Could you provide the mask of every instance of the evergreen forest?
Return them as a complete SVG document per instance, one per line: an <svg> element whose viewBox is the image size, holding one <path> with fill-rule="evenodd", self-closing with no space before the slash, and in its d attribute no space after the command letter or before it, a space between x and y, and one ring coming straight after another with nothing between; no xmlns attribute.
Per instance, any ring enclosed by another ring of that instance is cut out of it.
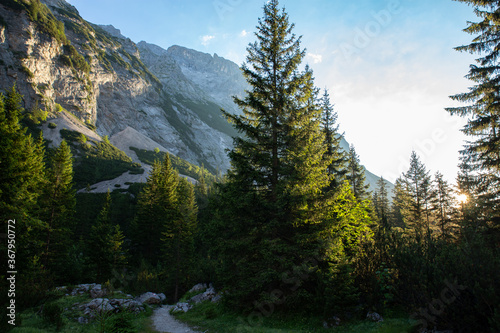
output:
<svg viewBox="0 0 500 333"><path fill-rule="evenodd" d="M142 155L153 163L145 184L133 184L127 192L116 188L101 194L78 191L88 180L77 172L82 169L81 154L91 145L80 137L67 136L57 148L45 140L38 126L40 115L22 108L22 98L15 86L0 96L0 214L3 227L1 271L1 303L9 305L10 271L16 271L15 304L17 313L53 302L59 296L53 288L94 282L109 288L135 294L151 291L166 294L168 304L176 303L196 283L211 283L223 296L215 311L204 313L208 319L220 318L227 312L239 317L238 332L257 332L266 318L320 318L318 326L311 325L309 332L327 330L322 323L339 320L340 326L365 319L368 313L408 318L408 332L425 332L434 329L456 332L500 332L500 90L499 73L500 3L496 1L459 0L475 7L478 20L464 30L473 36L471 44L457 47L457 51L478 54L478 60L469 69L470 90L451 97L464 105L445 110L451 114L468 120L462 131L469 137L461 152L460 171L454 184L447 182L439 171L432 175L415 151L408 157L410 167L398 177L392 194L381 177L376 191L370 192L354 145L346 152L341 147L338 119L330 93L315 86L313 69L303 63L306 54L301 37L295 34L292 19L277 0L265 3L253 43L248 45L246 60L241 69L250 87L245 96L234 100L243 112L239 116L221 111L238 134L228 154L232 165L226 174L213 175L201 167L190 175L194 181L181 177L171 155L142 151ZM2 331L14 328L7 323L9 309L2 305ZM104 151L112 146L108 141L101 144Z"/></svg>

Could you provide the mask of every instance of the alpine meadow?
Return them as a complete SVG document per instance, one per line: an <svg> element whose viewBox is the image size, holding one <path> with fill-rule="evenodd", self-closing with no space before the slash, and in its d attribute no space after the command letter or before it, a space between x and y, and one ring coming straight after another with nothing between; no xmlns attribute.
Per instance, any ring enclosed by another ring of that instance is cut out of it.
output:
<svg viewBox="0 0 500 333"><path fill-rule="evenodd" d="M223 57L175 45L166 48L143 41L135 43L113 26L90 23L78 11L94 5L75 0L0 0L0 213L3 229L0 233L1 332L46 332L287 332L500 333L500 66L500 1L448 0L410 4L412 9L428 6L445 17L443 2L460 2L476 20L462 23L469 42L454 49L476 59L458 76L467 74L468 90L454 92L440 112L462 124L461 132L466 138L459 153L458 174L430 170L425 163L437 143L411 146L402 171L393 179L373 175L363 156L367 143L385 159L376 136L385 134L379 122L349 145L341 122L347 89L358 89L352 104L371 99L371 90L348 83L340 89L320 88L316 82L341 78L341 68L325 74L326 63L341 54L328 51L330 35L364 37L365 45L352 44L348 55L353 77L370 77L360 54L367 52L375 60L384 33L399 21L404 1L363 0L357 5L336 1L313 0L306 11L296 0L187 2L181 13L176 1L141 1L153 24L188 21L190 27L161 33L168 38L186 38L190 32L207 49L220 40L238 45L236 39L249 40L241 66ZM384 46L384 61L401 72L392 79L402 78L407 69L401 65L420 44L441 36L438 30L434 35ZM228 32L246 19L237 15L239 8L262 8L253 34ZM343 15L363 14L375 5L386 9L371 12L372 21L347 33L356 18L330 15L331 8L347 8ZM303 9L297 20L316 15L326 30L308 37L294 20L297 8ZM194 17L209 8L216 11L201 38ZM371 81L383 99L384 89L403 89L407 85L386 85L384 76ZM416 123L393 125L398 128L429 130ZM128 18L132 27L142 22L142 11ZM404 56L390 58L391 47L404 48ZM429 70L413 75L417 80L431 73L435 65L429 64ZM391 36L419 36L402 30L391 32ZM128 5L128 1L113 10L122 17ZM414 98L407 103L417 102L428 108L432 101ZM436 83L429 83L430 94L439 94ZM356 120L362 128L368 120L359 114ZM391 174L402 165L392 165L383 174ZM388 93L396 104L400 90ZM419 16L423 26L433 21ZM311 52L305 47L320 40ZM431 46L423 53L438 54ZM393 141L407 141L400 133ZM110 4L102 0L103 12ZM397 105L405 113L406 104Z"/></svg>

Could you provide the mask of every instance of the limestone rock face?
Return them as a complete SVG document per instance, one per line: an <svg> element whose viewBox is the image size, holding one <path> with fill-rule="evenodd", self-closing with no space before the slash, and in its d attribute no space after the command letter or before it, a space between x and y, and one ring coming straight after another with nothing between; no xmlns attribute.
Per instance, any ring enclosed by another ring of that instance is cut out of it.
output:
<svg viewBox="0 0 500 333"><path fill-rule="evenodd" d="M33 21L27 9L9 4L0 4L0 16L6 21L0 28L0 90L6 91L16 84L16 89L24 96L23 107L28 110L38 107L48 112L52 119L61 117L61 108L84 124L96 129L97 135L110 137L129 128L147 137L170 152L195 164L203 164L213 170L226 170L230 164L224 150L232 145L232 128L219 112L221 107L228 108L232 90L219 91L228 87L234 89L227 73L238 72L238 66L225 59L178 47L169 51L147 43L137 45L112 26L96 26L82 19L75 7L62 0L41 0L51 12L49 19L64 27L63 39L55 33L44 30L40 23ZM199 79L204 73L211 71L210 81ZM216 64L209 68L204 66L212 63Z"/></svg>

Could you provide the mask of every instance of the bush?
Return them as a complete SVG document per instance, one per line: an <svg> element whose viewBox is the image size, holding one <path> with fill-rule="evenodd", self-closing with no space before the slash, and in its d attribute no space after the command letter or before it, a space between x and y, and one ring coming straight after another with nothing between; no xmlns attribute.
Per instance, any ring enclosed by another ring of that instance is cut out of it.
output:
<svg viewBox="0 0 500 333"><path fill-rule="evenodd" d="M48 125L49 128L51 129L55 129L57 126L58 125L52 122L51 121Z"/></svg>
<svg viewBox="0 0 500 333"><path fill-rule="evenodd" d="M55 111L59 113L63 111L64 109L60 104L56 103L55 106Z"/></svg>
<svg viewBox="0 0 500 333"><path fill-rule="evenodd" d="M126 333L130 332L131 333L136 332L133 322L133 314L127 312L123 312L109 318L109 319L106 323L107 328L106 332L115 333Z"/></svg>
<svg viewBox="0 0 500 333"><path fill-rule="evenodd" d="M57 329L58 330L62 328L63 324L62 315L63 310L57 303L51 302L53 303L48 303L43 306L43 310L42 314L44 322L45 322L50 325L55 325Z"/></svg>

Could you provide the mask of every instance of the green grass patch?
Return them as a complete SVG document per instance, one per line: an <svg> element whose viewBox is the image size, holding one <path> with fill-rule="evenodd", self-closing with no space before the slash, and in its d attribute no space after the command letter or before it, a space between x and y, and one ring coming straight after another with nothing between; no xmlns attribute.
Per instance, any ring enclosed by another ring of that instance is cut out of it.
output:
<svg viewBox="0 0 500 333"><path fill-rule="evenodd" d="M198 166L194 165L187 161L169 153L172 165L179 173L193 178L199 180L202 174L203 174L207 183L215 182L216 178L214 175L207 170ZM137 155L141 162L147 164L152 165L155 160L160 161L164 159L166 152L157 152L143 149L139 149L134 147L130 147Z"/></svg>
<svg viewBox="0 0 500 333"><path fill-rule="evenodd" d="M210 333L237 332L268 333L289 333L294 332L298 333L321 332L354 333L358 332L367 333L412 333L417 322L404 318L389 318L380 323L376 323L365 320L360 320L342 324L338 327L326 329L323 326L323 318L312 316L308 317L296 315L287 315L276 313L265 316L257 312L247 315L241 315L227 310L221 305L209 302L205 302L196 306L187 313L180 313L175 315L178 319L202 330Z"/></svg>

